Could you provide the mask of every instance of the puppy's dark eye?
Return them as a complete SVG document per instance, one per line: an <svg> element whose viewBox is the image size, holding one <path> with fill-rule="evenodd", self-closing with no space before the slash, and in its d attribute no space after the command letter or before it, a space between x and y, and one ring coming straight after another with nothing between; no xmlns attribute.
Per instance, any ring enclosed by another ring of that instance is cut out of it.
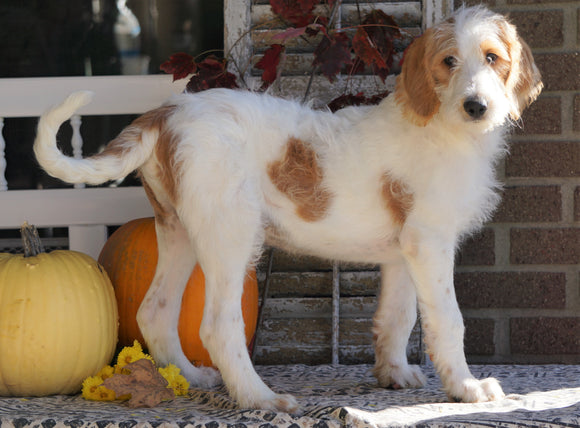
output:
<svg viewBox="0 0 580 428"><path fill-rule="evenodd" d="M455 67L457 62L456 58L452 56L446 56L443 61L445 65L451 68Z"/></svg>
<svg viewBox="0 0 580 428"><path fill-rule="evenodd" d="M497 61L498 57L496 54L492 53L488 53L486 56L486 60L488 63L489 64L493 64Z"/></svg>

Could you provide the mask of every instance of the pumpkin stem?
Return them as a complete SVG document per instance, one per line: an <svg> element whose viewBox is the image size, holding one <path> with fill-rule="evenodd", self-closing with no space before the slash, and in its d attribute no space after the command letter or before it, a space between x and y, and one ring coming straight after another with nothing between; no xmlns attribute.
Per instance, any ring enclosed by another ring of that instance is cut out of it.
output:
<svg viewBox="0 0 580 428"><path fill-rule="evenodd" d="M40 240L38 232L34 225L30 225L25 221L22 226L20 231L24 249L24 257L32 257L36 256L41 253L45 252L44 248Z"/></svg>

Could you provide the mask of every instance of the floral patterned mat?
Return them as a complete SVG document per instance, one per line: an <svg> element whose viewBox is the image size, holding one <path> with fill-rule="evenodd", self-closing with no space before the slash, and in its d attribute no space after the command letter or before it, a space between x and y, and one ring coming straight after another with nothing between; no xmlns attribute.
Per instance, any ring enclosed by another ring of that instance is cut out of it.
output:
<svg viewBox="0 0 580 428"><path fill-rule="evenodd" d="M491 376L499 378L508 396L499 402L473 404L449 403L432 368L424 368L429 380L425 388L414 390L390 390L379 388L368 365L342 366L323 365L317 366L288 365L284 366L258 366L257 371L275 391L295 394L301 405L301 411L297 414L278 413L270 411L239 409L228 397L223 387L212 391L191 390L188 397L181 397L152 409L130 409L120 402L89 402L78 396L57 396L38 398L0 398L0 424L2 428L117 427L121 428L144 427L198 427L202 428L243 427L391 427L410 426L435 427L497 426L506 427L580 427L580 366L562 365L528 366L486 365L470 366L474 375L481 378Z"/></svg>

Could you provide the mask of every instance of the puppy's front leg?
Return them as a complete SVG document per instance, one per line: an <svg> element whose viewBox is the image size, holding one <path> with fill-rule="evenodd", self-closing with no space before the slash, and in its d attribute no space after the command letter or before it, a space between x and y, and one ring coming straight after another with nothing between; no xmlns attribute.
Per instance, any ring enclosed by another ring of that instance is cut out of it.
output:
<svg viewBox="0 0 580 428"><path fill-rule="evenodd" d="M425 333L425 339L428 351L441 378L444 388L450 398L468 402L476 402L489 401L503 398L504 394L497 380L490 378L482 380L475 379L470 372L466 362L463 347L464 324L455 296L453 281L454 253L454 243L437 237L422 237L418 232L408 229L401 235L401 242L415 285Z"/></svg>
<svg viewBox="0 0 580 428"><path fill-rule="evenodd" d="M426 382L425 377L418 366L408 364L406 350L409 337L417 318L416 308L417 304L416 291L404 260L402 259L392 264L382 266L381 272L382 284L379 299L378 308L373 319L373 329L375 344L375 362L374 373L380 386L397 388L415 388L423 386Z"/></svg>

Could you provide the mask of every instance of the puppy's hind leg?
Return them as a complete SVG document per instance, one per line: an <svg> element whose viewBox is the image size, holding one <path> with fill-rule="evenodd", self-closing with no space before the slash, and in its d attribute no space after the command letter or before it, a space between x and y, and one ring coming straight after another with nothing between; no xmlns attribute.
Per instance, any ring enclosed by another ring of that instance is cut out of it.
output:
<svg viewBox="0 0 580 428"><path fill-rule="evenodd" d="M192 241L195 243L199 262L205 274L206 284L205 304L200 336L213 362L218 368L230 394L242 408L269 409L290 412L297 410L298 406L293 396L276 394L265 384L254 370L246 345L241 304L244 280L248 265L252 262L256 252L262 243L261 218L258 204L250 202L253 194L239 190L238 195L219 202L202 214L203 221L199 222L200 212L192 214L191 227L187 226L194 234Z"/></svg>
<svg viewBox="0 0 580 428"><path fill-rule="evenodd" d="M192 250L188 235L175 214L167 216L156 215L156 230L159 254L157 269L151 285L138 311L137 320L150 352L155 361L162 366L172 363L179 367L191 386L210 387L220 383L219 373L214 369L194 366L187 358L183 352L178 334L178 325L182 298L187 282L195 264L195 256Z"/></svg>

